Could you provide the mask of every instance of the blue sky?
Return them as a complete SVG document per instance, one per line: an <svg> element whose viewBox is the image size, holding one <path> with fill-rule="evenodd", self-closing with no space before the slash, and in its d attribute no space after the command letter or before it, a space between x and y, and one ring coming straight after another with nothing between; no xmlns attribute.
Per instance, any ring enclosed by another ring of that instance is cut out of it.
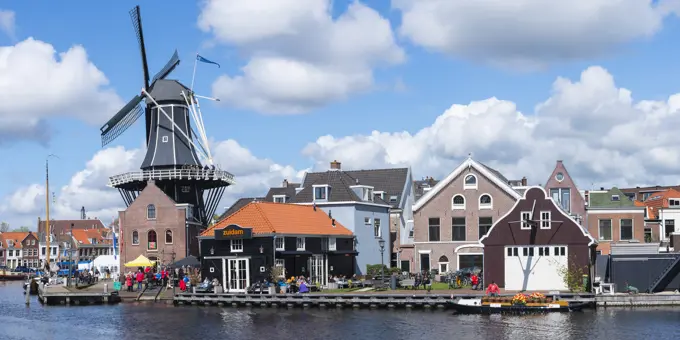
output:
<svg viewBox="0 0 680 340"><path fill-rule="evenodd" d="M548 60L533 70L515 69L491 64L460 52L445 53L423 46L398 33L403 13L393 8L389 0L362 2L390 21L396 41L407 57L403 63L372 66L374 80L371 88L338 100L331 100L301 114L279 114L254 110L227 103L219 106L209 102L203 102L203 114L208 135L215 140L234 140L256 157L299 170L329 161L301 151L321 136L329 134L335 137L370 135L372 131L416 133L429 126L453 104L466 104L492 97L516 103L518 110L530 118L534 115L536 105L552 96L552 83L560 76L577 82L583 70L595 65L603 67L614 77L617 86L630 90L634 100L656 100L662 102L678 91L680 51L676 43L680 24L674 15L665 16L662 27L653 33L611 43L602 53L590 53L568 60ZM118 1L105 4L88 1L63 2L5 2L0 8L15 12L15 37L0 33L0 46L12 46L30 37L50 44L60 53L76 45L83 45L91 62L108 77L110 86L124 102L138 93L142 83L140 56L128 12L138 2ZM190 1L177 2L147 2L142 5L142 14L150 72L154 73L162 67L174 50L178 49L182 62L171 76L189 84L195 52L221 64L221 69L207 64L199 65L195 89L199 94L212 95L212 83L222 74L238 75L251 56L236 44L215 43L214 33L203 31L196 25L202 6ZM41 143L31 139L20 139L0 145L0 151L6 163L0 170L0 197L7 197L18 190L43 180L45 155L53 153L61 157L52 161L51 172L53 191L59 192L100 148L99 124L94 124L56 112L53 117L44 118L53 134L47 143ZM110 145L134 149L142 146L143 131L141 121ZM418 165L426 162L420 157L412 162L418 176L446 174L450 169ZM347 11L350 1L334 1L331 14L336 19ZM33 223L29 213L16 218L7 208L1 218L24 224ZM456 162L458 154L441 158ZM224 161L221 166L228 170L234 165ZM596 167L581 173L600 173ZM561 36L555 36L555 44L559 44ZM474 146L468 149L484 154ZM35 93L35 100L40 100L40 93ZM102 108L90 107L94 113ZM604 26L616 31L617 26ZM376 165L391 165L380 161Z"/></svg>

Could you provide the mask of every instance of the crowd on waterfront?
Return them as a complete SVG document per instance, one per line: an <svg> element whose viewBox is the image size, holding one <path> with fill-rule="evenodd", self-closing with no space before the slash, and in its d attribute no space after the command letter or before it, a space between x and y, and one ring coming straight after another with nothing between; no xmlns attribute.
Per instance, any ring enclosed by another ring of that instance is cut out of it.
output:
<svg viewBox="0 0 680 340"><path fill-rule="evenodd" d="M172 269L165 267L160 268L154 267L138 267L136 272L129 271L120 278L121 284L125 285L127 291L131 292L135 291L140 292L144 289L150 287L163 287L172 288L176 283L182 292L190 287L200 282L200 269L191 267L180 267Z"/></svg>

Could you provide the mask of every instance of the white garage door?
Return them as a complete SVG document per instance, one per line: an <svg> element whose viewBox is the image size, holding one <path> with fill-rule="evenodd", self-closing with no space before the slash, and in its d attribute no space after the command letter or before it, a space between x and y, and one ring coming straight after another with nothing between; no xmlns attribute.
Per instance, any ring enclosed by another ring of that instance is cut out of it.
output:
<svg viewBox="0 0 680 340"><path fill-rule="evenodd" d="M519 291L539 291L568 290L560 273L561 269L565 269L568 264L568 246L509 246L505 248L505 289Z"/></svg>

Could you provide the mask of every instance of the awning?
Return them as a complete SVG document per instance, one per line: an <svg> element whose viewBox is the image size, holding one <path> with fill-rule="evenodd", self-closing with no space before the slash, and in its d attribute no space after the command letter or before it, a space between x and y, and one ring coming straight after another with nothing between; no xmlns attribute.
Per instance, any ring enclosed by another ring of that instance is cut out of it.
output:
<svg viewBox="0 0 680 340"><path fill-rule="evenodd" d="M306 251L276 251L277 255L283 255L281 256L292 255L310 255L314 254L310 251Z"/></svg>
<svg viewBox="0 0 680 340"><path fill-rule="evenodd" d="M195 257L191 255L185 258L175 262L169 265L170 268L177 268L185 266L194 267L199 267L200 265L200 261Z"/></svg>
<svg viewBox="0 0 680 340"><path fill-rule="evenodd" d="M354 255L354 256L358 255L358 252L355 250L340 250L338 251L329 251L328 254L331 255Z"/></svg>
<svg viewBox="0 0 680 340"><path fill-rule="evenodd" d="M150 267L154 265L156 261L152 261L142 255L139 256L139 257L134 260L131 261L124 264L125 267Z"/></svg>

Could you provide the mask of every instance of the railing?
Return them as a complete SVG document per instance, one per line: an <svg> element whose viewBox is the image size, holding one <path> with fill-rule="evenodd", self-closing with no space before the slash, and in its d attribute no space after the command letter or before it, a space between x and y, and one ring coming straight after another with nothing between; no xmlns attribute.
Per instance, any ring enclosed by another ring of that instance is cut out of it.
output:
<svg viewBox="0 0 680 340"><path fill-rule="evenodd" d="M664 290L666 287L672 280L680 271L680 256L676 256L676 257L661 273L652 283L648 289L649 293L652 293Z"/></svg>
<svg viewBox="0 0 680 340"><path fill-rule="evenodd" d="M162 170L146 170L131 172L113 176L109 178L108 187L115 187L119 185L137 181L146 181L154 179L162 180L169 179L200 179L226 182L229 184L235 184L234 177L231 173L223 170L203 169L166 169Z"/></svg>

